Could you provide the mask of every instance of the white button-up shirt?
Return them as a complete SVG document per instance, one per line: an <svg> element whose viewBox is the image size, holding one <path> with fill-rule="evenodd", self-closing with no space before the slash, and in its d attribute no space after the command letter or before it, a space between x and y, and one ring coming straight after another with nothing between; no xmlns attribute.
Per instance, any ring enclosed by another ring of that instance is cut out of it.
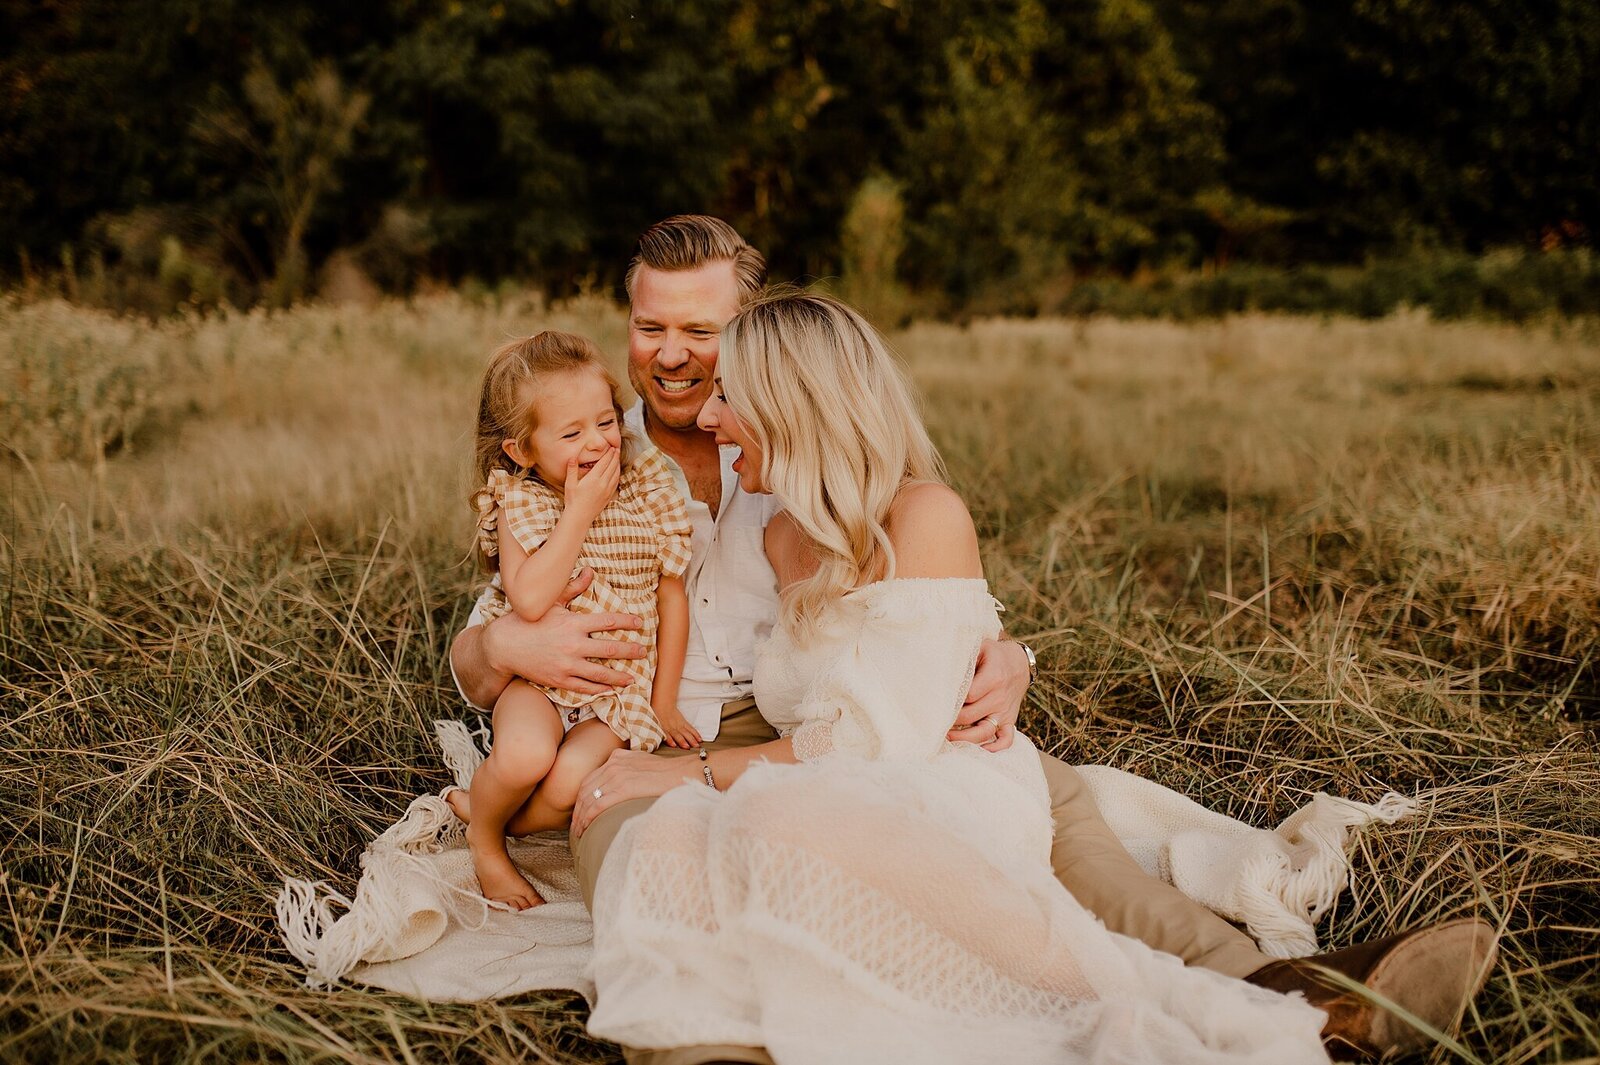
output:
<svg viewBox="0 0 1600 1065"><path fill-rule="evenodd" d="M756 648L767 638L778 615L777 580L764 551L764 529L781 507L773 496L744 493L732 468L738 449L730 447L721 451L722 494L719 512L714 519L707 504L692 497L681 467L663 452L687 507L693 529L691 561L685 579L690 609L690 628L678 709L708 742L718 734L723 703L751 694ZM642 401L625 413L625 424L641 441L647 441ZM469 619L468 626L482 622L481 605L492 592L487 588Z"/></svg>

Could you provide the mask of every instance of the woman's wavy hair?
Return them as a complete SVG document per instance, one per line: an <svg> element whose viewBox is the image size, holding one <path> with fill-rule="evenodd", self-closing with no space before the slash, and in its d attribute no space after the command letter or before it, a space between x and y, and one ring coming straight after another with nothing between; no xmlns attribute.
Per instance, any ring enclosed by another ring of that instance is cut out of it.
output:
<svg viewBox="0 0 1600 1065"><path fill-rule="evenodd" d="M501 447L506 439L515 439L527 450L531 450L531 437L537 427L536 402L539 382L555 374L587 369L600 375L610 390L619 426L623 425L624 412L618 381L606 364L598 347L586 337L558 331L544 331L535 335L511 340L494 351L483 374L475 433L473 506L493 469L503 469L516 476L537 476L534 472L518 465ZM631 435L623 430L623 463L631 462L635 448ZM563 485L550 486L561 491Z"/></svg>
<svg viewBox="0 0 1600 1065"><path fill-rule="evenodd" d="M813 576L795 583L784 594L785 622L798 643L808 640L825 605L852 589L895 574L895 556L885 525L896 493L908 482L946 482L943 464L927 433L909 382L880 335L858 312L832 297L792 289L773 291L744 307L723 332L718 366L727 403L745 424L763 452L762 479L811 543L821 563Z"/></svg>

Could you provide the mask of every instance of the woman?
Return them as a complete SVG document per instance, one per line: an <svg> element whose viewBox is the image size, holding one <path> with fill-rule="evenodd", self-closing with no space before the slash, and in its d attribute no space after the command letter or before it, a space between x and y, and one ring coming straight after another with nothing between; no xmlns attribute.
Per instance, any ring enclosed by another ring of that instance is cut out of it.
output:
<svg viewBox="0 0 1600 1065"><path fill-rule="evenodd" d="M607 858L596 893L595 1033L639 1048L723 1043L766 1047L778 1061L1325 1061L1318 1034L1324 1015L1299 1001L1200 970L1108 932L1057 883L1049 870L1050 817L1037 754L1024 737L1003 753L945 742L982 642L999 632L996 606L983 581L975 531L963 503L946 485L908 387L879 337L859 315L827 297L787 293L748 306L726 328L717 394L701 413L701 426L744 451L735 467L746 490L775 493L787 509L767 532L767 548L784 591L784 617L758 664L755 681L762 712L785 737L711 788L677 788L623 828Z"/></svg>

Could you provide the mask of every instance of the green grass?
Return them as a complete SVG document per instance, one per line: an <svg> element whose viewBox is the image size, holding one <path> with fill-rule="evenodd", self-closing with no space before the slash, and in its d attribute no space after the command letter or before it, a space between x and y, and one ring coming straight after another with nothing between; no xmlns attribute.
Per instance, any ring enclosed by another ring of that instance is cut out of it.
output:
<svg viewBox="0 0 1600 1065"><path fill-rule="evenodd" d="M1438 322L1413 314L1369 322L1243 316L1200 325L1090 320L917 325L894 339L926 395L929 421L983 532L987 568L1013 630L1040 649L1044 672L1024 711L1027 730L1069 761L1110 763L1148 775L1253 824L1274 824L1317 790L1370 799L1391 787L1426 799L1424 815L1357 841L1354 885L1322 928L1332 946L1454 914L1479 913L1503 928L1502 959L1460 1037L1482 1062L1595 1061L1600 1051L1600 345L1594 322L1533 329ZM284 875L323 877L348 891L362 846L418 792L444 784L429 724L457 712L443 657L478 580L469 562L468 429L478 367L502 336L552 325L582 330L619 353L623 320L610 305L467 300L452 294L365 310L325 307L135 324L56 303L0 305L0 726L0 1060L591 1061L616 1055L583 1035L581 1008L561 996L444 1007L362 990L309 992L276 936L271 901Z"/></svg>

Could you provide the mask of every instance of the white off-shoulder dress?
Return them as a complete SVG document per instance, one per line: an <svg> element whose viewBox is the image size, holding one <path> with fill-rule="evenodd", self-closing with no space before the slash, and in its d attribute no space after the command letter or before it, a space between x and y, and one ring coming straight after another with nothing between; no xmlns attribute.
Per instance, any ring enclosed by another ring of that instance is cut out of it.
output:
<svg viewBox="0 0 1600 1065"><path fill-rule="evenodd" d="M814 640L797 647L780 626L761 654L754 681L762 713L795 743L801 765L753 765L726 793L695 785L675 789L625 826L609 850L596 891L593 1034L641 1049L716 1044L764 1046L779 1063L979 1062L1261 1063L1327 1062L1318 1034L1324 1015L1305 1004L1180 962L1106 929L1055 880L1048 861L1052 834L1047 792L1035 748L1024 736L1000 755L944 739L970 683L980 643L1000 632L996 605L982 579L907 580L876 582L838 600Z"/></svg>

